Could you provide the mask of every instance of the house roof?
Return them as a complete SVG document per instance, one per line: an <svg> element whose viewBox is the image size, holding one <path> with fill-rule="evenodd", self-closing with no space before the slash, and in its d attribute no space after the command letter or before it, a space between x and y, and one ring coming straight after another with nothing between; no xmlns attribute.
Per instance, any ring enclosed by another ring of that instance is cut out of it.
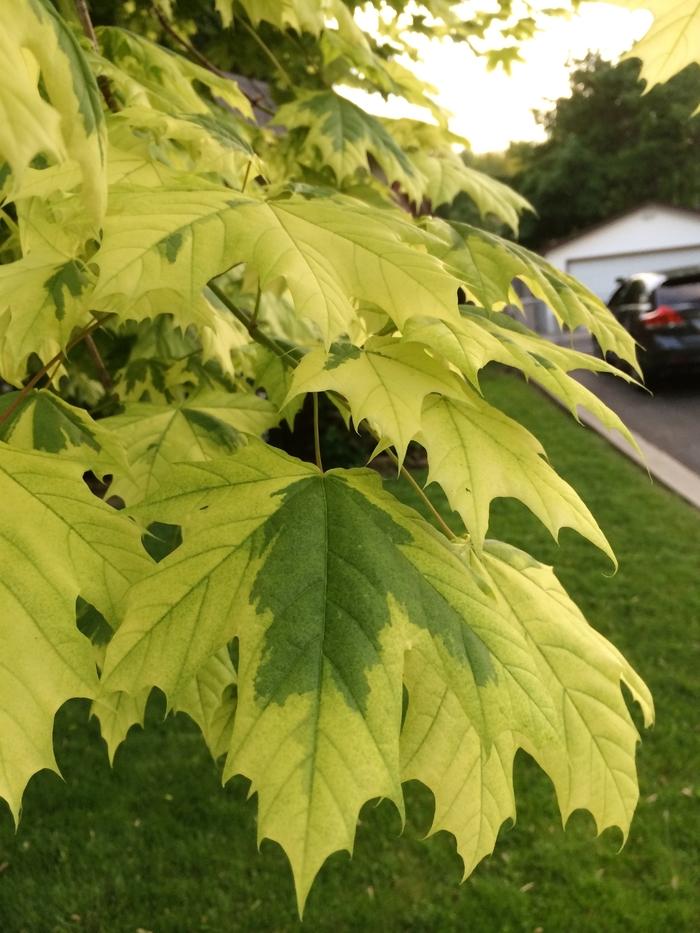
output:
<svg viewBox="0 0 700 933"><path fill-rule="evenodd" d="M643 210L652 208L693 218L700 222L700 210L678 207L662 202L648 201L642 203L635 207L619 213L561 239L551 241L543 246L541 251L544 256L557 249L608 227Z"/></svg>

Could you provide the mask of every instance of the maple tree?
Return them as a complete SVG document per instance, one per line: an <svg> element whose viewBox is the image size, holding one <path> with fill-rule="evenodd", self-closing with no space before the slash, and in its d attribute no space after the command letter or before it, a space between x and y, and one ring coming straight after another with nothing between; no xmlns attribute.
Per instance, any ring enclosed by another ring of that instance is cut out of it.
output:
<svg viewBox="0 0 700 933"><path fill-rule="evenodd" d="M352 846L359 809L369 798L389 797L403 814L402 782L418 778L435 794L435 828L453 832L467 873L493 848L500 825L515 813L511 765L521 747L550 775L564 819L576 808L590 809L598 827L628 828L638 795L634 757L638 736L620 689L624 682L650 722L654 713L648 689L616 649L588 625L549 569L508 544L487 539L490 501L504 495L522 500L556 537L562 526L577 529L614 560L610 546L578 494L551 468L537 439L482 397L478 373L492 360L511 366L547 388L575 413L581 404L624 433L618 418L568 374L576 368L613 372L606 362L543 341L505 312L517 278L549 304L563 328L588 327L601 346L635 365L634 342L592 294L530 251L477 228L409 214L401 204L438 205L466 190L479 209L514 227L525 204L516 193L456 160L444 119L417 80L394 60L403 45L397 19L385 24L387 46L364 36L341 0L216 0L223 24L311 37L322 61L315 90L285 85L286 102L263 125L255 120L247 86L195 54L184 56L120 26L93 27L85 1L2 0L0 120L0 373L10 391L0 397L0 483L3 489L0 720L0 792L17 820L26 783L39 769L57 769L51 741L55 713L71 697L90 698L111 758L156 688L197 723L226 780L242 773L259 799L258 836L278 841L290 857L300 908L325 857ZM437 516L435 527L394 498L371 469L323 470L317 418L316 465L297 460L265 443L265 432L284 419L291 422L308 393L328 395L351 427L366 429L401 469L409 442L424 445L430 473L465 525L458 536ZM342 82L378 88L430 106L436 125L378 119L336 93ZM431 0L437 31L470 34L450 2ZM161 2L157 14L175 37L171 4ZM509 29L509 3L491 21Z"/></svg>

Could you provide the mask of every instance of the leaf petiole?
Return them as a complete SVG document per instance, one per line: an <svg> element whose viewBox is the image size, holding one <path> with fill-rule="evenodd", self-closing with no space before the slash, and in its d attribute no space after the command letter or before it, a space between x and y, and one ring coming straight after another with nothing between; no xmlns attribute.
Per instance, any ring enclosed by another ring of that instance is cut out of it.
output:
<svg viewBox="0 0 700 933"><path fill-rule="evenodd" d="M272 51L253 28L247 23L243 17L239 17L237 21L249 34L270 60L280 74L287 87L292 88L293 84L290 77L278 59Z"/></svg>
<svg viewBox="0 0 700 933"><path fill-rule="evenodd" d="M256 322L257 312L257 302L255 315L250 315L231 301L224 291L211 281L207 286L219 300L245 327L252 339L279 357L285 364L293 367L297 365L298 359L292 355L299 352L298 348L294 347L285 348L260 330Z"/></svg>
<svg viewBox="0 0 700 933"><path fill-rule="evenodd" d="M392 461L399 467L400 473L404 479L408 481L435 519L440 528L450 540L457 540L457 536L447 524L410 472L401 464L396 456L391 450L387 449L386 452Z"/></svg>
<svg viewBox="0 0 700 933"><path fill-rule="evenodd" d="M313 399L313 414L314 436L315 459L318 469L323 473L323 467L321 455L319 420L319 413L318 392L312 393Z"/></svg>

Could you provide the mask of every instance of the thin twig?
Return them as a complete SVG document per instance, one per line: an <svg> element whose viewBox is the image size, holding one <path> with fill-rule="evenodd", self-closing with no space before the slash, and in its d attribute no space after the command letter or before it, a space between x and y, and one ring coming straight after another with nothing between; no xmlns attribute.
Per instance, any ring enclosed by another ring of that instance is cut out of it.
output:
<svg viewBox="0 0 700 933"><path fill-rule="evenodd" d="M86 347L95 365L98 375L98 377L106 392L110 395L114 390L114 384L91 334L88 334L85 338Z"/></svg>
<svg viewBox="0 0 700 933"><path fill-rule="evenodd" d="M56 362L53 367L51 371L46 373L47 385L53 387L53 381L56 376L61 365L65 364L66 360L65 356L63 353L60 358Z"/></svg>
<svg viewBox="0 0 700 933"><path fill-rule="evenodd" d="M90 41L95 51L99 53L99 45L86 0L74 0L76 12L82 26L84 32ZM104 75L97 76L97 83L107 106L111 112L117 113L120 109L112 93L111 87L108 78Z"/></svg>
<svg viewBox="0 0 700 933"><path fill-rule="evenodd" d="M197 63L217 76L237 83L231 75L217 66L212 62L186 38L179 33L168 19L164 12L156 2L151 2L151 8L165 32L194 58ZM242 86L236 85L252 105L270 116L274 115L274 111L262 104L259 98L249 93Z"/></svg>
<svg viewBox="0 0 700 933"><path fill-rule="evenodd" d="M398 458L387 448L386 452L392 461L399 467L402 477L408 481L432 514L443 531L450 540L457 540L457 536L446 523L435 507L410 472L404 466L400 464Z"/></svg>
<svg viewBox="0 0 700 933"><path fill-rule="evenodd" d="M76 11L84 32L92 44L94 49L98 51L98 41L91 18L86 0L74 0Z"/></svg>
<svg viewBox="0 0 700 933"><path fill-rule="evenodd" d="M179 33L168 19L164 12L156 2L151 2L151 8L165 32L178 44L184 48L201 66L220 77L230 79L230 75L220 69L212 62L208 59L187 39Z"/></svg>
<svg viewBox="0 0 700 933"><path fill-rule="evenodd" d="M245 327L252 339L269 350L280 358L284 364L293 368L297 365L299 350L295 347L290 347L286 349L262 331L251 315L233 303L223 290L211 282L207 285L213 293L225 306Z"/></svg>
<svg viewBox="0 0 700 933"><path fill-rule="evenodd" d="M265 105L262 101L261 97L255 95L245 90L243 86L239 85L239 88L243 94L247 97L252 106L269 116L275 116L276 111Z"/></svg>
<svg viewBox="0 0 700 933"><path fill-rule="evenodd" d="M30 380L23 386L14 402L0 415L0 425L8 420L14 413L37 383L42 379L55 364L60 363L62 359L71 349L88 336L102 323L102 320L92 322L86 327L71 341L67 345L65 350L61 350L56 354L34 374Z"/></svg>
<svg viewBox="0 0 700 933"><path fill-rule="evenodd" d="M119 113L121 108L120 107L113 95L109 79L104 75L99 75L97 78L97 83L100 90L110 112L115 113Z"/></svg>
<svg viewBox="0 0 700 933"><path fill-rule="evenodd" d="M264 41L260 37L253 27L246 22L241 16L237 21L249 34L260 47L280 73L286 86L291 88L293 84L288 74L278 59Z"/></svg>
<svg viewBox="0 0 700 933"><path fill-rule="evenodd" d="M321 455L320 433L319 422L319 411L318 392L312 393L313 399L313 411L314 433L314 442L315 458L316 464L320 472L323 473L323 467Z"/></svg>

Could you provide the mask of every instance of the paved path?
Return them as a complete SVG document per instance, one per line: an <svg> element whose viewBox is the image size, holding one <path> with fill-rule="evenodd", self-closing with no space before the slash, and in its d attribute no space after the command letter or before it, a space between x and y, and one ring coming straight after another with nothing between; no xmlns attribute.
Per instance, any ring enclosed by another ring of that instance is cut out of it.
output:
<svg viewBox="0 0 700 933"><path fill-rule="evenodd" d="M669 378L656 388L653 396L612 376L582 372L576 374L579 379L621 417L630 430L666 453L695 473L700 474L700 375ZM589 349L583 345L579 349Z"/></svg>

